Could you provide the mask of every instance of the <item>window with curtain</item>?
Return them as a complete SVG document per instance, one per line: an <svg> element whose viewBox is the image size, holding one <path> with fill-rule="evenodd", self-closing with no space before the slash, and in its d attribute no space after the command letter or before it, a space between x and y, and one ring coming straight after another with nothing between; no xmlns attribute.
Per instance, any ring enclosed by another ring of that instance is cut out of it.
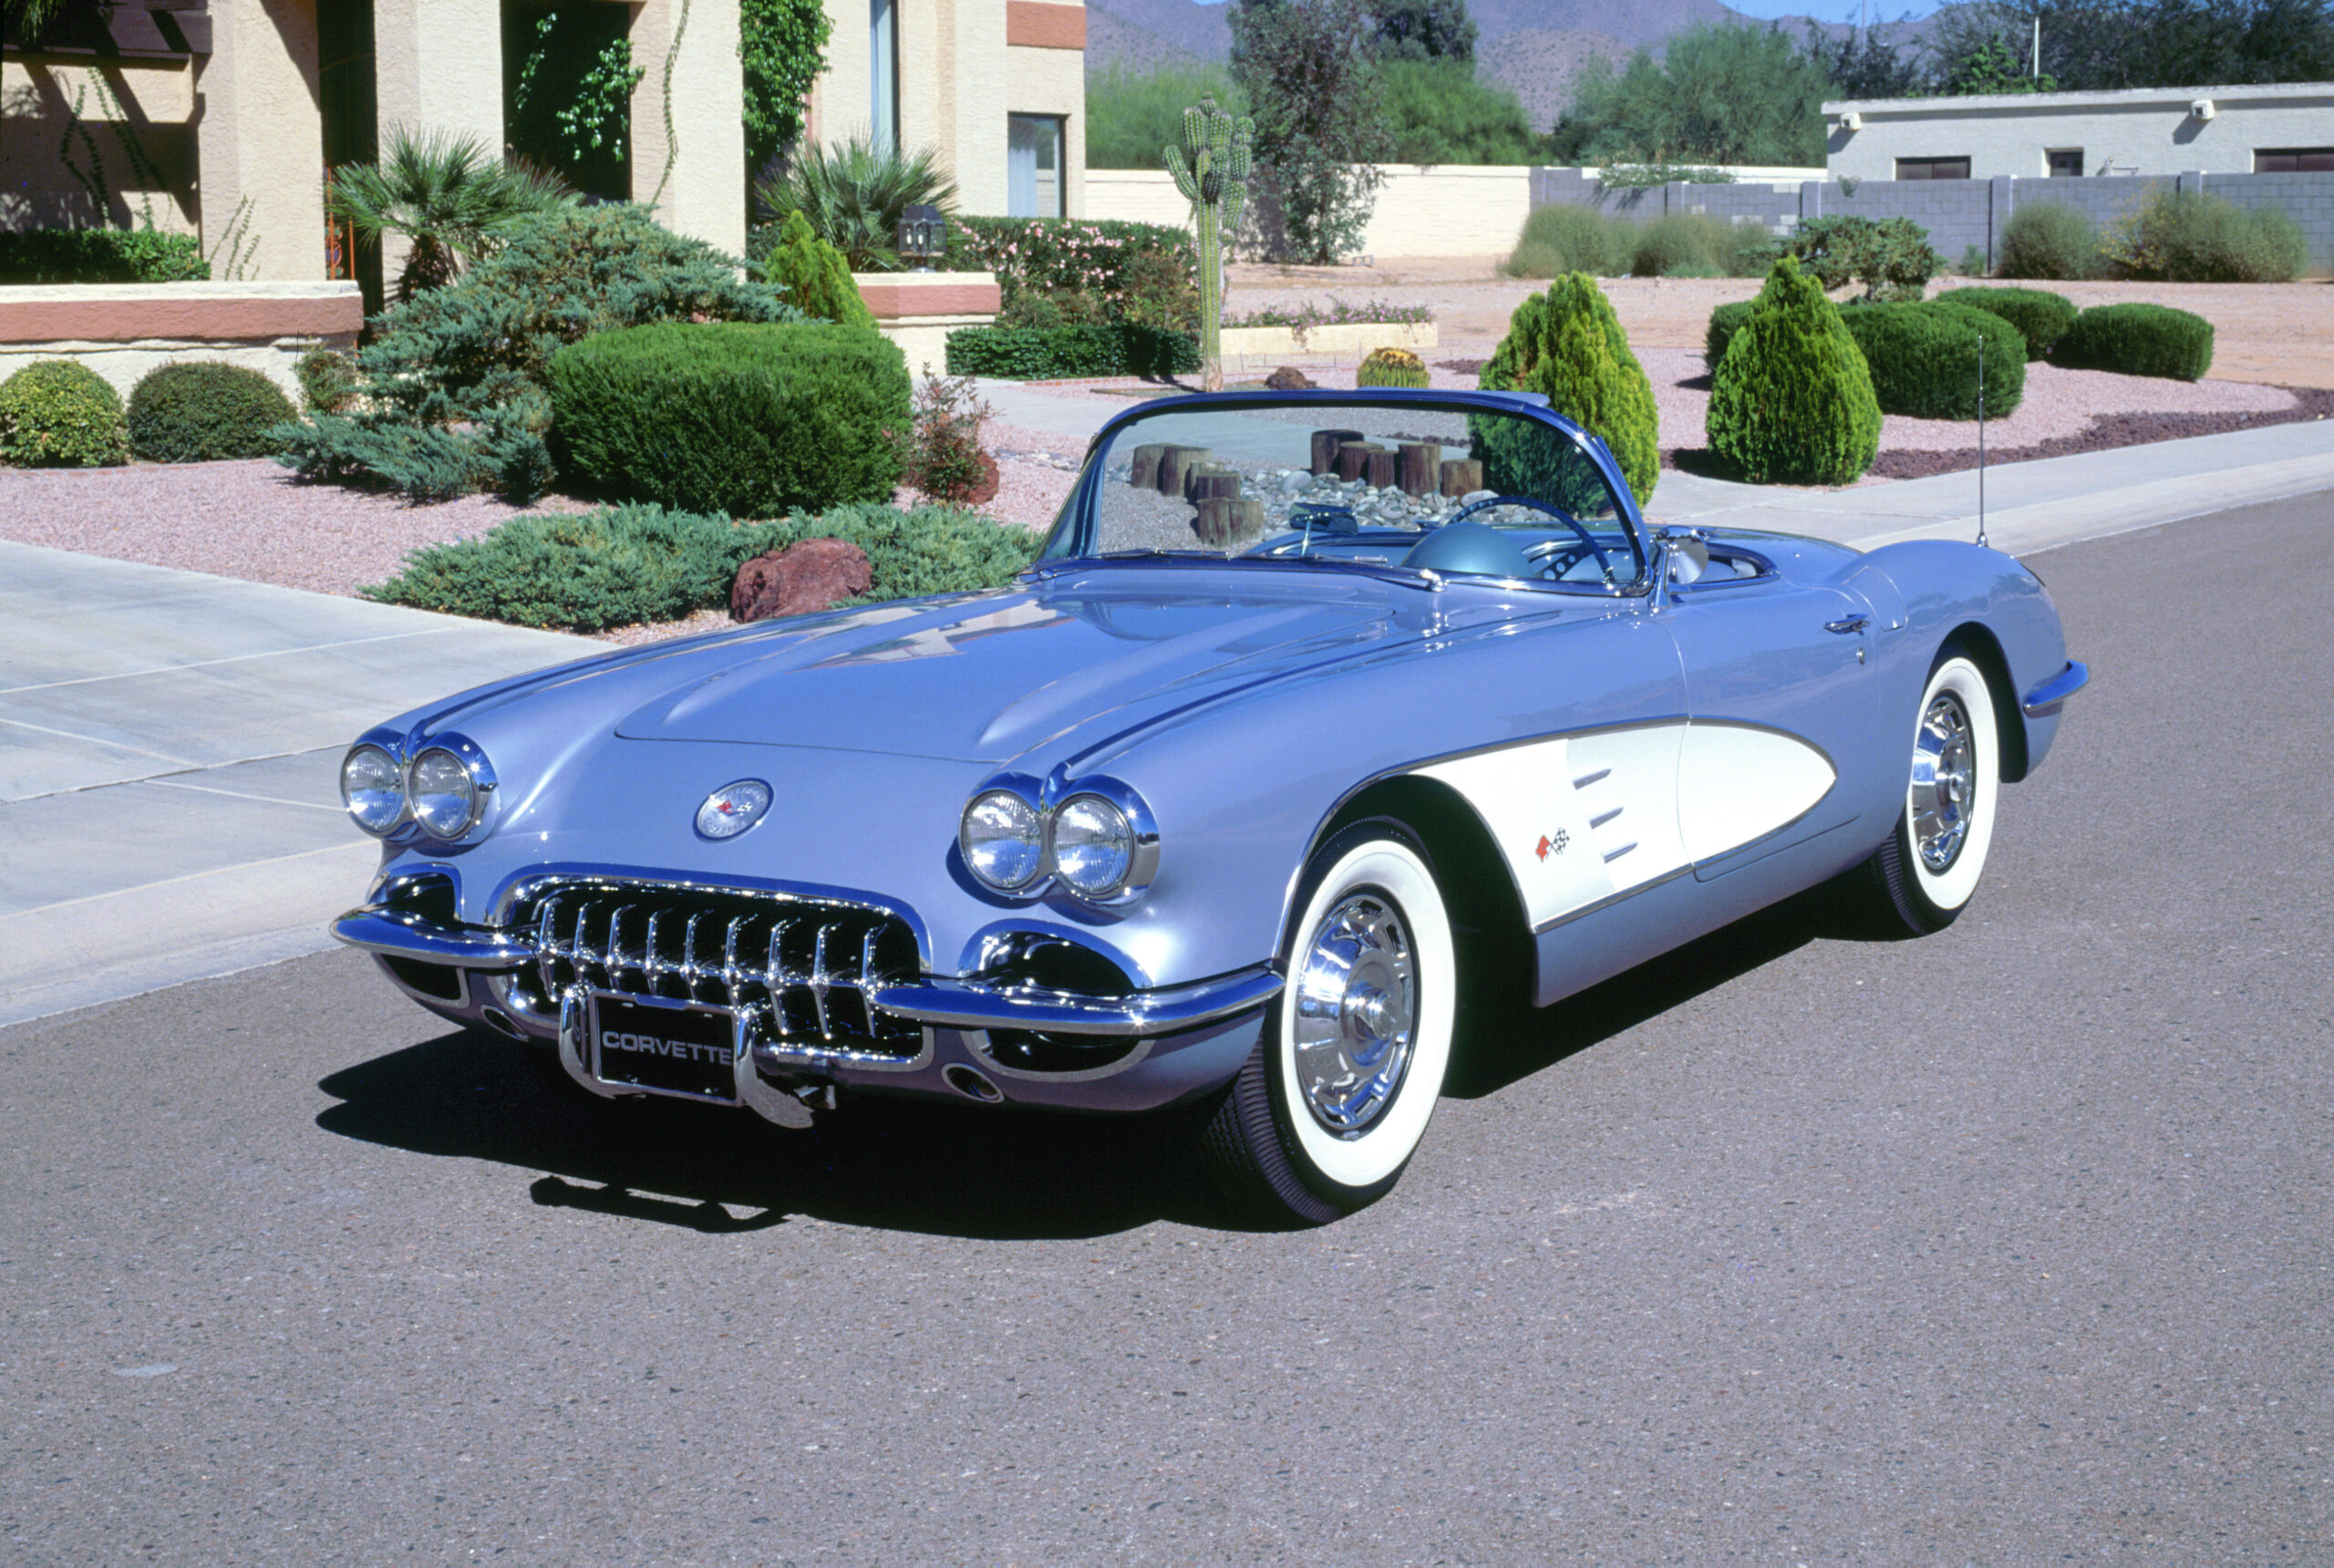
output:
<svg viewBox="0 0 2334 1568"><path fill-rule="evenodd" d="M1007 204L1009 216L1058 218L1064 215L1063 121L1059 117L1011 115L1008 126Z"/></svg>

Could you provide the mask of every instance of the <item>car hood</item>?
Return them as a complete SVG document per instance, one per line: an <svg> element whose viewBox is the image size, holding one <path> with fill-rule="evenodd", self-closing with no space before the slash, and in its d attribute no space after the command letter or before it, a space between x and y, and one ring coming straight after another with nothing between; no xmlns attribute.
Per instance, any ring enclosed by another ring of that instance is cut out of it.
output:
<svg viewBox="0 0 2334 1568"><path fill-rule="evenodd" d="M694 659L689 677L635 708L615 727L625 738L790 745L981 762L1006 760L1069 728L1169 692L1191 695L1352 659L1414 631L1405 624L1421 614L1418 589L1366 580L1274 583L1251 573L1184 574L1116 571L954 603L884 606L836 619L759 650L746 642L708 673Z"/></svg>

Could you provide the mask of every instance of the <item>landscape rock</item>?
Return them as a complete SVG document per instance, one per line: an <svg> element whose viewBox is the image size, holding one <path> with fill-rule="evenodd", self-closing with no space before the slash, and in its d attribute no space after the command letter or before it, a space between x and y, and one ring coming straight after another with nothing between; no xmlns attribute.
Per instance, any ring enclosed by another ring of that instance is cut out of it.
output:
<svg viewBox="0 0 2334 1568"><path fill-rule="evenodd" d="M783 550L749 560L738 571L730 593L731 618L739 623L820 611L867 591L872 585L872 568L866 554L856 546L836 537L805 540Z"/></svg>
<svg viewBox="0 0 2334 1568"><path fill-rule="evenodd" d="M1301 371L1290 366L1282 366L1275 369L1265 378L1265 385L1271 389L1284 391L1313 388L1317 385Z"/></svg>

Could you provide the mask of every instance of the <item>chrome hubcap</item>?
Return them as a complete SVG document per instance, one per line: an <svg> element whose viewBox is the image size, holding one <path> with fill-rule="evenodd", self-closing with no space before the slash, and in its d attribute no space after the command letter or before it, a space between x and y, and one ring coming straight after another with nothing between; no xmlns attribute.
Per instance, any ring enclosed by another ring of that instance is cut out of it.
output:
<svg viewBox="0 0 2334 1568"><path fill-rule="evenodd" d="M1296 976L1294 1032L1296 1078L1311 1116L1322 1128L1342 1138L1358 1138L1395 1098L1411 1058L1418 1016L1414 954L1398 909L1382 896L1359 892L1337 903L1312 934Z"/></svg>
<svg viewBox="0 0 2334 1568"><path fill-rule="evenodd" d="M1949 691L1938 694L1928 706L1916 733L1909 801L1914 845L1923 863L1931 873L1941 873L1952 865L1966 842L1978 785L1976 750L1967 715L1959 697Z"/></svg>

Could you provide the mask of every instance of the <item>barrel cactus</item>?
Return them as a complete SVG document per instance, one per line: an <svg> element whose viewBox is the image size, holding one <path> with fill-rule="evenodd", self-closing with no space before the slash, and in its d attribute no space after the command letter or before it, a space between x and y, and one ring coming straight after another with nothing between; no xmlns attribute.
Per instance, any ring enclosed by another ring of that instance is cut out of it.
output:
<svg viewBox="0 0 2334 1568"><path fill-rule="evenodd" d="M1631 350L1611 306L1594 278L1576 271L1555 279L1544 294L1527 296L1512 315L1510 329L1479 375L1479 385L1485 389L1538 392L1547 396L1555 410L1605 440L1640 505L1652 497L1659 471L1658 416L1649 379Z"/></svg>
<svg viewBox="0 0 2334 1568"><path fill-rule="evenodd" d="M1424 388L1430 386L1430 377L1426 366L1417 354L1398 347L1380 347L1371 351L1362 361L1357 371L1356 386L1362 388L1379 387Z"/></svg>
<svg viewBox="0 0 2334 1568"><path fill-rule="evenodd" d="M1227 236L1236 231L1244 207L1244 182L1250 171L1254 122L1244 116L1236 119L1218 108L1211 93L1183 113L1183 148L1169 145L1164 150L1167 166L1193 211L1202 296L1202 355L1204 388L1211 391L1222 389L1221 320L1224 294L1223 259Z"/></svg>

